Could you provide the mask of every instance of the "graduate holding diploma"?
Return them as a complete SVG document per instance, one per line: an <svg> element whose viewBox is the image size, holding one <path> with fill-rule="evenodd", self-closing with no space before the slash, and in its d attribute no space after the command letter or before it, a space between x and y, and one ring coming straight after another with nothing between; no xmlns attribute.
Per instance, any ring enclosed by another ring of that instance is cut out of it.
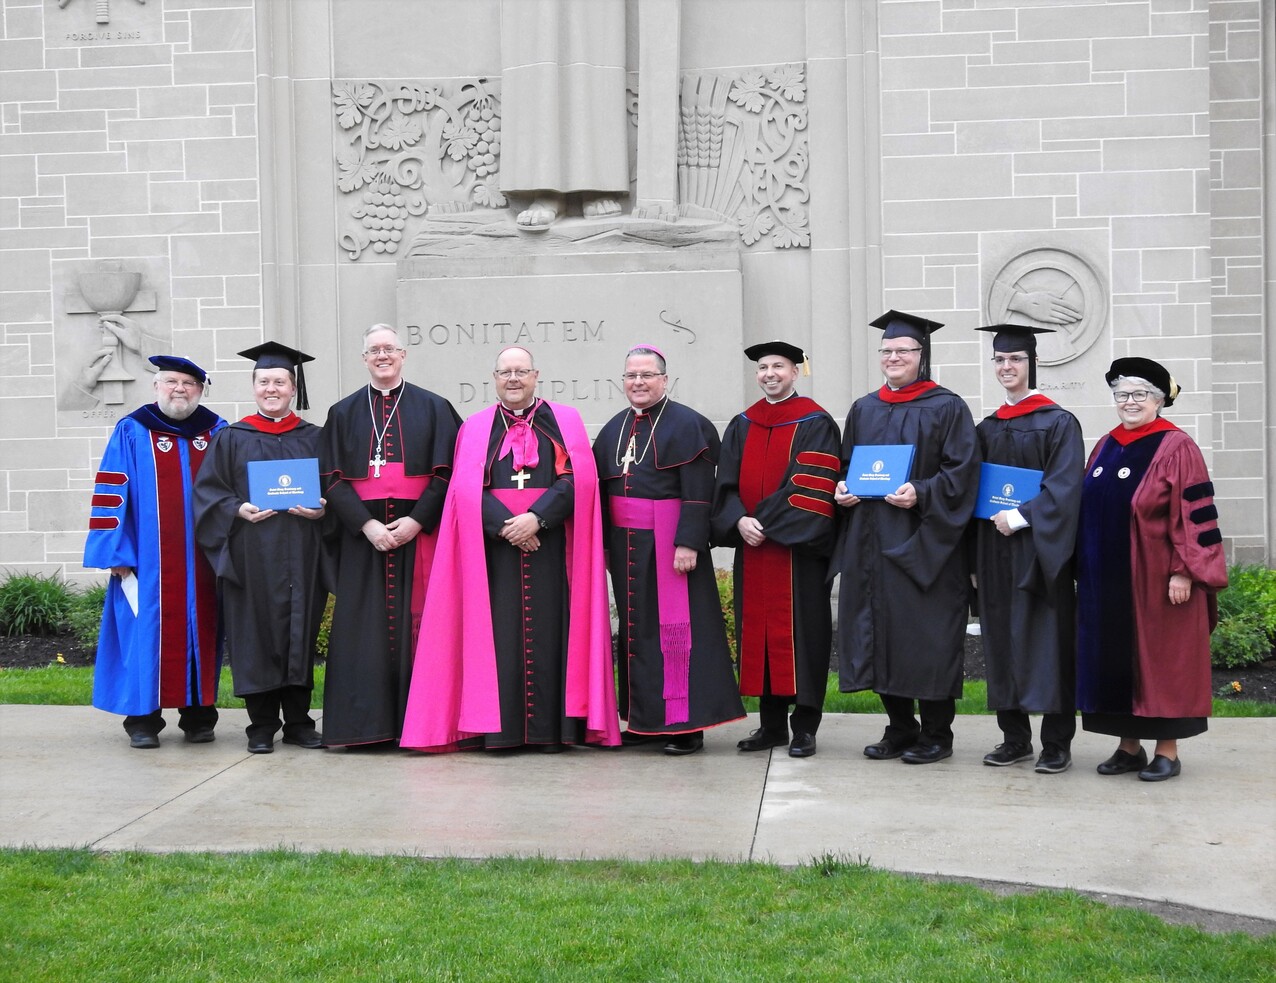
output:
<svg viewBox="0 0 1276 983"><path fill-rule="evenodd" d="M890 721L881 740L864 748L865 756L877 760L900 758L911 764L932 763L951 756L956 697L960 696L969 581L963 539L974 503L979 467L974 422L963 399L930 379L930 334L943 325L915 315L891 311L871 323L884 334L879 354L885 384L854 402L844 429L842 459L848 465L856 445L912 445L914 452L910 475L882 499L859 498L840 481L834 498L842 515L829 575L841 574L838 639L840 690L848 692L870 689L879 694Z"/></svg>
<svg viewBox="0 0 1276 983"><path fill-rule="evenodd" d="M1076 417L1036 390L1036 334L1054 329L1004 324L978 328L993 334L993 363L996 379L1005 392L1005 403L976 426L985 469L998 464L1039 472L1041 490L1018 506L1001 509L974 523L978 604L987 669L988 707L996 712L1004 741L983 758L986 766L1007 766L1033 758L1029 713L1043 713L1040 734L1043 747L1034 770L1046 774L1064 772L1071 763L1070 747L1076 728L1074 701L1075 657L1075 597L1072 562L1080 505L1084 452L1081 429Z"/></svg>
<svg viewBox="0 0 1276 983"><path fill-rule="evenodd" d="M314 358L272 341L238 353L254 361L253 388L257 411L216 434L193 488L196 538L217 574L235 693L245 701L251 723L246 729L250 753L270 753L281 725L284 742L310 749L323 747L309 712L315 645L326 593L320 586L321 522L325 509L294 506L282 512L250 501L248 463L266 460L284 462L317 458L320 430L291 411L295 396L299 408L308 409L301 364Z"/></svg>

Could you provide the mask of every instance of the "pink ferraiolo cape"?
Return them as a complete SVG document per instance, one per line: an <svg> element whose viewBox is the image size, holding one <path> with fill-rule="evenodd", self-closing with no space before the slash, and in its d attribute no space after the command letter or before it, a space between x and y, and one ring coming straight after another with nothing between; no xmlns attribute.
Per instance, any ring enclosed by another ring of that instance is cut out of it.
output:
<svg viewBox="0 0 1276 983"><path fill-rule="evenodd" d="M482 500L490 435L496 411L495 404L469 418L459 430L451 480L445 501L416 654L400 746L435 752L456 750L457 741L501 730L492 619L482 527ZM566 715L585 720L587 742L611 746L620 744L612 654L612 646L596 468L591 446L579 414L574 409L545 401L560 427L575 479L574 512L568 526L567 578L570 599L565 704Z"/></svg>

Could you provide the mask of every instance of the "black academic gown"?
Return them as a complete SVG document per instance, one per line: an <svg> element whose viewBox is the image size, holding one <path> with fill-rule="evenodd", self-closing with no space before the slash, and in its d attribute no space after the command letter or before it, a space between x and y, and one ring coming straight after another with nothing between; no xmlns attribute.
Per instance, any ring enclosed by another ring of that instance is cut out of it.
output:
<svg viewBox="0 0 1276 983"><path fill-rule="evenodd" d="M324 698L324 742L333 746L396 740L401 734L416 640L413 597L422 598L425 584L416 582L417 541L387 552L377 551L360 530L370 517L386 523L407 515L422 524L421 536L434 535L442 510L460 420L451 404L440 396L405 381L386 398L366 385L331 407L320 446L320 462L331 519L329 545L336 572L331 588L336 597L329 641ZM352 483L366 480L373 483L374 417L378 431L387 426L382 449L384 462L402 464L406 476L431 479L417 498L361 498Z"/></svg>
<svg viewBox="0 0 1276 983"><path fill-rule="evenodd" d="M905 402L887 402L875 391L855 401L847 418L842 447L843 474L855 444L913 444L915 451L910 478L919 498L914 508L904 510L879 499L865 499L843 512L829 573L841 575L838 612L839 685L842 692L867 690L904 699L953 700L961 696L962 667L970 585L963 536L976 500L980 461L973 418L962 398L938 385Z"/></svg>
<svg viewBox="0 0 1276 983"><path fill-rule="evenodd" d="M242 420L215 434L192 490L196 538L218 576L222 614L236 697L293 687L312 688L316 638L327 593L319 584L322 522L280 512L256 524L238 517L238 508L249 500L247 462L317 457L321 429L305 421L282 433L265 432Z"/></svg>
<svg viewBox="0 0 1276 983"><path fill-rule="evenodd" d="M519 489L510 451L498 459L508 422L515 417L498 406L489 438L482 510L502 731L462 742L461 747L501 748L534 745L584 743L583 720L564 715L569 599L566 580L566 538L564 524L574 513L574 479L568 468L563 439L555 417L539 399L531 409L539 460L535 467L524 467L523 489L538 491L530 507L548 526L538 533L539 549L527 553L499 537L505 521L522 510L512 510L492 493L498 489Z"/></svg>
<svg viewBox="0 0 1276 983"><path fill-rule="evenodd" d="M640 416L626 409L603 427L594 444L608 549L608 563L620 626L618 672L620 716L635 734L672 734L699 730L743 717L709 546L709 514L720 442L711 421L690 408L666 399ZM616 524L609 500L624 498L680 501L674 544L697 550L697 566L689 575L672 575L686 584L690 614L691 649L687 675L688 715L684 720L668 721L665 681L666 658L662 650L655 533L651 528L631 528ZM632 435L638 460L630 463L627 474L622 459Z"/></svg>
<svg viewBox="0 0 1276 983"><path fill-rule="evenodd" d="M1001 535L990 520L975 520L978 599L989 709L1044 713L1070 713L1074 710L1076 605L1073 564L1085 455L1080 424L1070 412L1036 395L1030 412L1001 419L996 412L978 423L977 432L983 461L1043 471L1040 493L1018 508L1030 525L1008 537ZM1015 413L1012 406L998 412Z"/></svg>
<svg viewBox="0 0 1276 983"><path fill-rule="evenodd" d="M832 639L827 560L834 529L832 495L838 467L838 431L834 419L816 403L800 396L775 405L762 400L731 420L725 432L717 476L711 520L713 545L735 547L734 595L742 694L786 697L800 706L822 708L827 686ZM768 542L757 548L776 549L775 561L788 567L790 576L772 581L747 575L745 561L746 547L737 527L738 520L750 514L762 524ZM747 632L745 601L753 589L791 606L791 617L782 625L772 618L762 632ZM747 472L745 457L750 431L755 427L767 431L777 453L768 455L754 479ZM752 479L762 494L749 508L745 500Z"/></svg>

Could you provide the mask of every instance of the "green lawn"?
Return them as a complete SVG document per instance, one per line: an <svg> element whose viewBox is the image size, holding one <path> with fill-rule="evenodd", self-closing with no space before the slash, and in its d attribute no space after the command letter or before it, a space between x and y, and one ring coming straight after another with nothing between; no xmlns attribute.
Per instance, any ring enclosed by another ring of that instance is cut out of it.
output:
<svg viewBox="0 0 1276 983"><path fill-rule="evenodd" d="M0 850L0 981L19 983L267 981L609 981L1035 981L1270 980L1276 969L1276 936L1259 940L1238 934L1214 936L1128 909L1111 908L1066 891L998 897L969 885L931 884L830 856L793 870L760 864L514 860L460 861L275 851L242 855L97 853L93 852Z"/></svg>
<svg viewBox="0 0 1276 983"><path fill-rule="evenodd" d="M87 705L91 703L92 671L91 667L72 667L55 664L47 667L28 669L0 669L0 704L71 705ZM826 713L882 713L881 702L871 691L848 694L838 692L836 676L830 674L824 708ZM1276 716L1276 704L1229 698L1214 698L1214 716L1231 717ZM964 686L962 698L956 707L959 714L986 713L986 685L981 681L967 681ZM225 708L242 708L244 703L233 696L229 669L223 669L217 706ZM311 706L320 708L325 666L315 668L315 685ZM746 697L745 706L751 712L757 712L757 699Z"/></svg>

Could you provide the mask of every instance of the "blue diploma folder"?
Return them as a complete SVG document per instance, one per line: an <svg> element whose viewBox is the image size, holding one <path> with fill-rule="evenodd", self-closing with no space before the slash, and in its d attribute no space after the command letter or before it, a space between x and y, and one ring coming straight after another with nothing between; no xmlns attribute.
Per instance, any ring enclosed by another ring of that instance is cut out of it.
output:
<svg viewBox="0 0 1276 983"><path fill-rule="evenodd" d="M860 498L882 498L895 492L898 487L908 481L915 450L913 444L891 445L856 445L852 451L845 482L848 492Z"/></svg>
<svg viewBox="0 0 1276 983"><path fill-rule="evenodd" d="M248 462L249 501L262 510L285 511L294 506L320 508L320 488L317 459L313 458L291 459Z"/></svg>
<svg viewBox="0 0 1276 983"><path fill-rule="evenodd" d="M1038 470L988 463L982 463L977 501L974 513L975 518L990 519L1000 511L1017 508L1038 494L1043 473Z"/></svg>

